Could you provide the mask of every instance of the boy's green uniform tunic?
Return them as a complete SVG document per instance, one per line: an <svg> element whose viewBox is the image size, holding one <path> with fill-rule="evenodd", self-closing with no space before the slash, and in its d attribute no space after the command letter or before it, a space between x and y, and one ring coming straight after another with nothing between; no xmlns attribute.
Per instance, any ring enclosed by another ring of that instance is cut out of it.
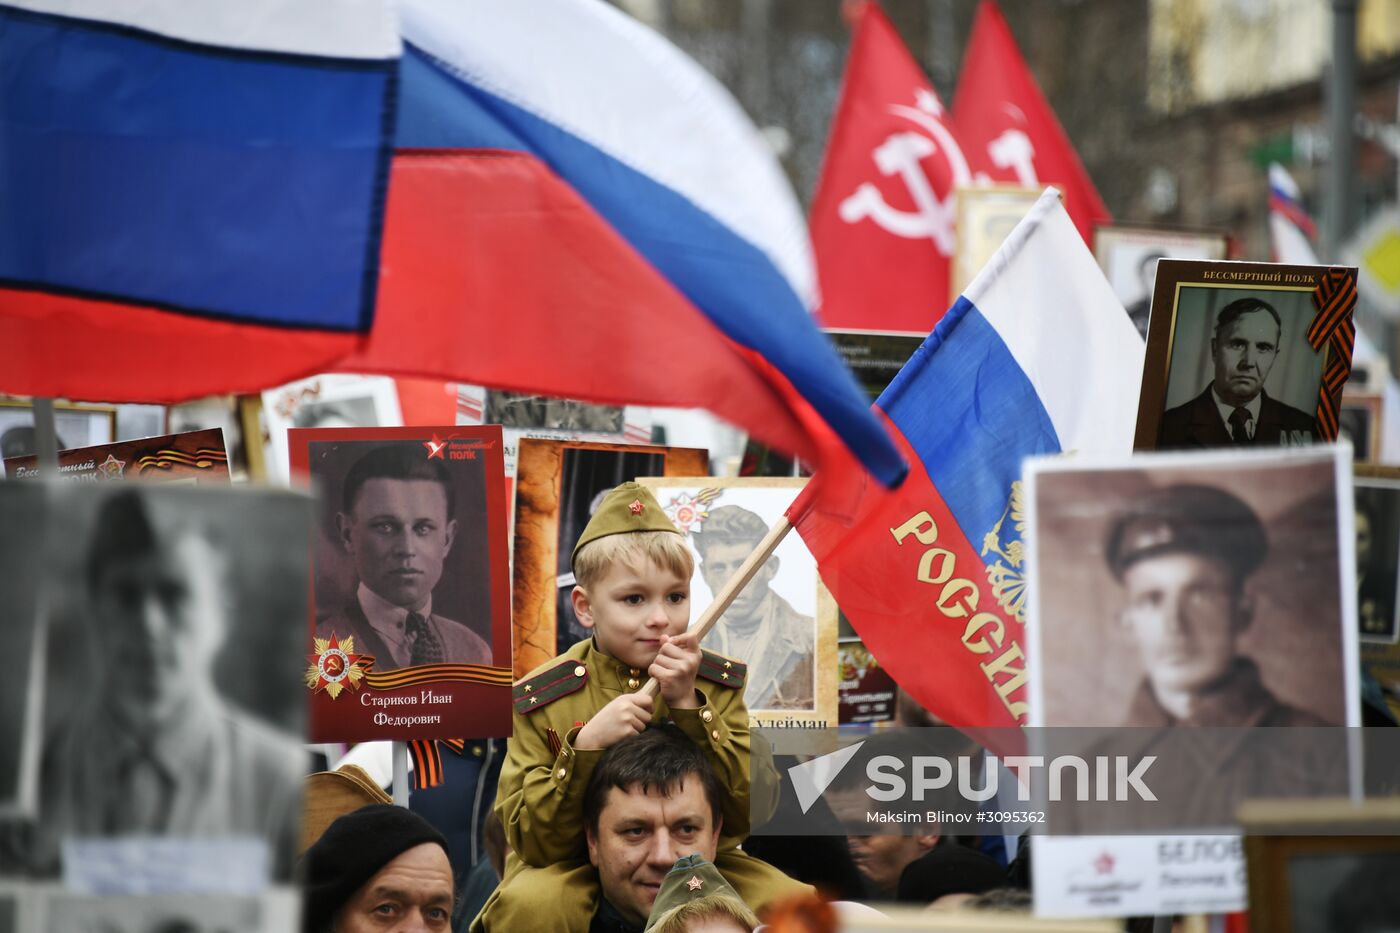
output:
<svg viewBox="0 0 1400 933"><path fill-rule="evenodd" d="M520 680L514 688L514 730L500 777L496 808L512 851L505 866L511 896L500 898L505 880L488 901L472 930L525 931L548 915L550 929L586 931L599 902L597 872L588 861L583 818L583 792L603 749L577 750L572 744L584 722L623 692L637 692L649 675L596 650L590 637ZM704 750L725 793L720 801L723 824L715 865L754 910L782 897L811 892L811 888L735 848L748 835L750 790L748 714L742 696L747 667L740 662L704 650L695 688L705 699L698 709L671 710L659 695L655 700L653 722L672 721ZM766 779L760 780L761 812L773 811L779 782L769 762Z"/></svg>

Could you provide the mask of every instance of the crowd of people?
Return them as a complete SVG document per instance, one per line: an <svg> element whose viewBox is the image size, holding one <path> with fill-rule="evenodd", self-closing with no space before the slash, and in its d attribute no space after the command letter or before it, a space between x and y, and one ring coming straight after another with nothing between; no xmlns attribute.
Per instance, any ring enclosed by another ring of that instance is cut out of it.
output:
<svg viewBox="0 0 1400 933"><path fill-rule="evenodd" d="M839 915L896 903L933 910L1031 912L1030 837L954 836L935 824L879 835L840 819L841 781L804 816L827 835L749 835L754 824L793 802L792 786L781 775L792 761L776 759L750 735L744 693L749 670L742 661L702 649L688 629L692 556L649 490L627 482L605 497L573 549L574 609L591 636L520 680L514 690L514 719L478 866L453 867L443 835L411 812L376 805L342 818L304 857L309 892L306 933L397 928L359 925L362 912L381 920L414 914L428 930L512 931L549 928L606 933L695 930L753 930L763 917L771 930L815 930ZM1184 604L1180 591L1217 578L1225 600L1239 602L1260 542L1204 535L1203 528L1223 508L1239 506L1182 488L1151 499L1112 526L1107 552L1112 569L1133 596L1127 616L1151 655L1159 603ZM1238 668L1233 652L1203 636L1198 650L1150 664L1141 704L1185 719L1198 714L1221 670ZM900 705L901 725L929 727L938 724L905 694ZM657 697L640 689L647 676L658 680ZM1258 525L1241 522L1237 538Z"/></svg>

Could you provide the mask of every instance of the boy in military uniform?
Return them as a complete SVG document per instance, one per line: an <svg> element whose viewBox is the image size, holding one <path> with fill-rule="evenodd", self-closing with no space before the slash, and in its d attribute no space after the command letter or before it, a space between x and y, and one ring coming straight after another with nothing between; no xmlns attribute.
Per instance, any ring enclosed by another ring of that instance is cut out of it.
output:
<svg viewBox="0 0 1400 933"><path fill-rule="evenodd" d="M716 866L755 909L777 899L812 890L736 848L749 831L750 781L748 714L743 698L746 669L743 663L700 649L695 635L687 632L693 559L682 538L650 492L636 483L624 483L608 494L578 540L571 559L578 584L571 595L577 618L594 634L523 678L514 688L513 732L500 778L496 807L511 848L503 881L472 925L473 930L515 931L535 928L546 915L553 930L588 931L600 897L597 873L586 857L583 798L589 777L605 749L645 729L649 723L670 720L704 751L724 791ZM658 699L638 691L649 676L658 679ZM776 793L776 781L764 786Z"/></svg>

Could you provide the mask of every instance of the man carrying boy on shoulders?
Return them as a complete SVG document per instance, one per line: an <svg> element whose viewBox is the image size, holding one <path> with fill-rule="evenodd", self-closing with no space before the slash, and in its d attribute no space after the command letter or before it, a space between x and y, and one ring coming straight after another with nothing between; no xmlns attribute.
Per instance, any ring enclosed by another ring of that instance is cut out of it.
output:
<svg viewBox="0 0 1400 933"><path fill-rule="evenodd" d="M579 539L571 559L578 584L572 594L576 616L594 635L532 672L515 686L513 731L500 779L496 807L512 851L502 883L474 923L473 930L519 930L547 917L553 929L587 931L598 899L597 873L587 860L583 793L604 750L658 722L670 721L701 749L722 787L716 867L752 906L811 890L736 847L748 835L750 794L748 713L743 700L744 664L701 649L689 628L689 584L694 568L691 553L648 489L626 482L608 494ZM638 692L649 676L658 679L659 699Z"/></svg>

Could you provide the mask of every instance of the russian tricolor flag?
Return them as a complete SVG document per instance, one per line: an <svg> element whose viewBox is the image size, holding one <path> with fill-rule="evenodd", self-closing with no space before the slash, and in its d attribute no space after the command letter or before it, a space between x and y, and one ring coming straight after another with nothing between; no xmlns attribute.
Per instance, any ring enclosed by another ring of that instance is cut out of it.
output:
<svg viewBox="0 0 1400 933"><path fill-rule="evenodd" d="M599 0L407 0L397 22L389 0L144 0L0 0L0 391L115 400L170 401L213 392L250 391L323 369L420 376L607 402L707 408L770 443L819 464L843 442L882 483L897 482L905 465L811 314L814 276L803 217L776 159L730 96L705 71L653 32Z"/></svg>
<svg viewBox="0 0 1400 933"><path fill-rule="evenodd" d="M606 3L589 0L496 0L466 4L450 0L408 0L402 7L404 52L398 113L398 142L385 230L378 320L365 351L343 362L342 369L440 378L605 402L706 408L775 446L820 463L833 431L885 484L896 481L905 468L847 369L811 317L815 279L804 219L776 158L734 100L708 73L657 34Z"/></svg>
<svg viewBox="0 0 1400 933"><path fill-rule="evenodd" d="M324 366L350 349L372 322L400 43L389 0L239 0L156 0L122 4L93 0L6 0L0 4L0 389L31 394L163 402L211 392L251 390Z"/></svg>
<svg viewBox="0 0 1400 933"><path fill-rule="evenodd" d="M867 646L900 684L933 713L956 727L1008 727L1024 724L1028 706L1024 628L1024 514L1020 490L1022 463L1029 456L1073 451L1127 453L1131 452L1145 347L1054 191L1050 188L1017 227L876 402L912 467L908 479L897 491L874 488L855 471L820 471L788 513L816 558L824 581Z"/></svg>

